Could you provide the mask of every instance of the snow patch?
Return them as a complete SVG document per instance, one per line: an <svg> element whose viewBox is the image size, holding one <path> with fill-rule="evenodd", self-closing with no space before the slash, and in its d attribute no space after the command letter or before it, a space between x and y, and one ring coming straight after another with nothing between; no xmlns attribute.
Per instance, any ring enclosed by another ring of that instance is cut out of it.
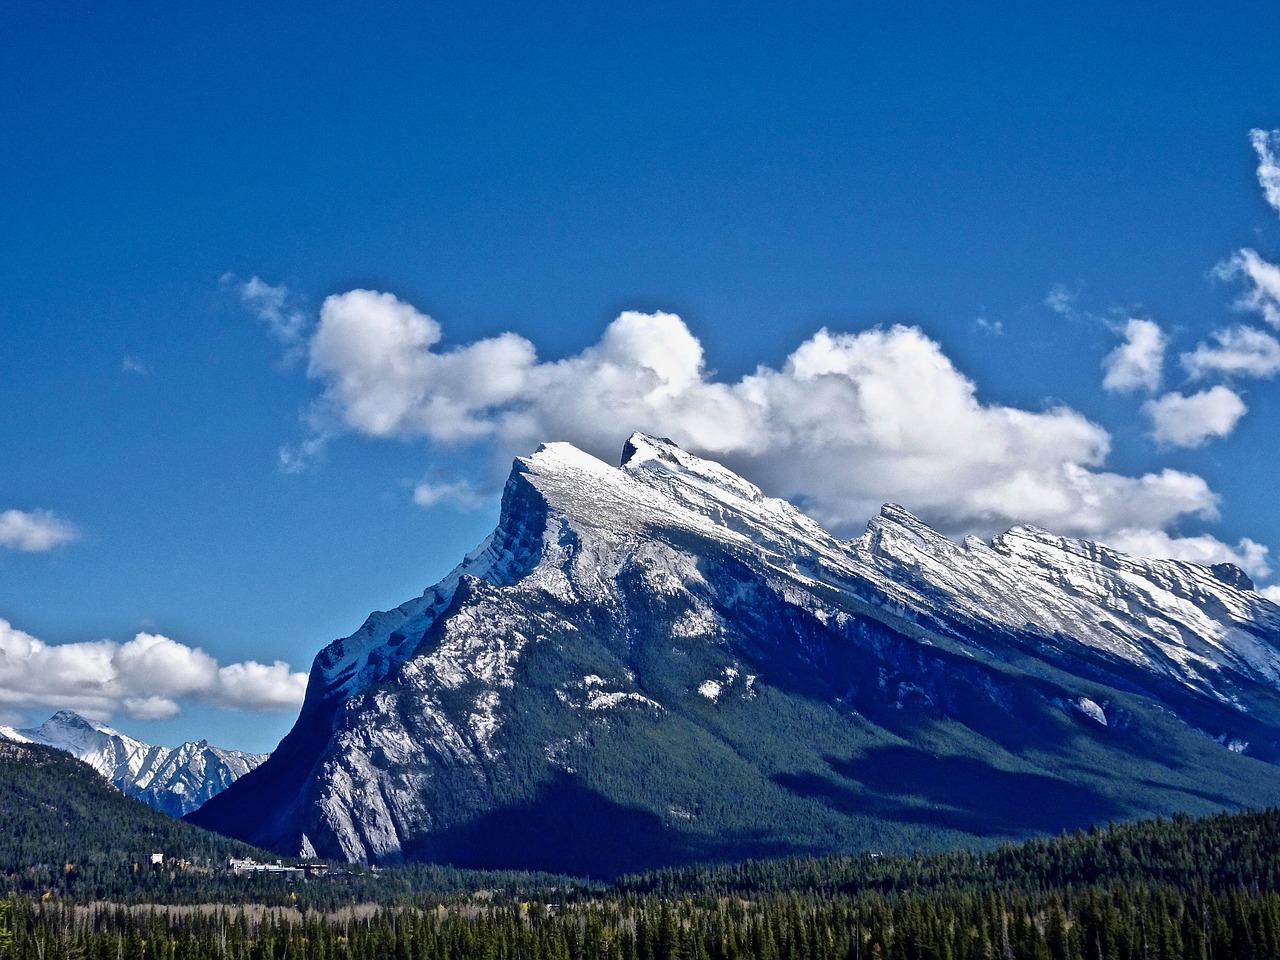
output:
<svg viewBox="0 0 1280 960"><path fill-rule="evenodd" d="M1101 706L1091 699L1085 697L1081 697L1074 702L1075 707L1085 716L1103 726L1108 726L1108 721L1105 712Z"/></svg>
<svg viewBox="0 0 1280 960"><path fill-rule="evenodd" d="M612 709L625 704L633 704L647 707L660 712L664 709L659 703L638 693L624 692L597 692L591 694L586 703L586 709L595 711Z"/></svg>
<svg viewBox="0 0 1280 960"><path fill-rule="evenodd" d="M665 711L661 704L637 692L617 689L624 684L618 681L611 681L594 674L585 676L578 682L556 690L557 699L571 707L593 711L604 711L631 705L644 707L660 712Z"/></svg>

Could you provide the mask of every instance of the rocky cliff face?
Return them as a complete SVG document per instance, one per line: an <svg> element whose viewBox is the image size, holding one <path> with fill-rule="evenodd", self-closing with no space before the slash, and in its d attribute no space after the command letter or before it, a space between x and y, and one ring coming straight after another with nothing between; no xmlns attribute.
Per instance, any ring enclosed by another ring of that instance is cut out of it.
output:
<svg viewBox="0 0 1280 960"><path fill-rule="evenodd" d="M516 464L505 489L499 528L440 583L320 652L299 722L270 760L192 816L195 822L279 851L385 862L413 859L600 873L703 859L932 846L1020 836L1134 814L1280 802L1280 609L1255 595L1239 570L1127 557L1100 545L1022 527L990 541L950 542L899 507L887 505L857 540L839 541L802 513L721 467L657 438L634 435L617 469L564 444L549 444Z"/></svg>

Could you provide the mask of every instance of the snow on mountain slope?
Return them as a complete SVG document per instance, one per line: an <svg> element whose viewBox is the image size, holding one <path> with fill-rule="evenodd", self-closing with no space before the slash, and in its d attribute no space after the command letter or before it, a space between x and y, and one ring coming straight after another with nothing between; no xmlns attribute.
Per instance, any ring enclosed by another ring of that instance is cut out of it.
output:
<svg viewBox="0 0 1280 960"><path fill-rule="evenodd" d="M564 443L550 443L513 465L497 530L442 581L318 654L299 722L270 760L193 816L196 822L278 850L374 860L433 859L482 865L607 870L708 858L919 844L921 839L1014 836L1120 814L1280 800L1280 608L1254 594L1241 571L1129 557L1103 546L1020 526L990 541L952 542L896 505L886 505L861 536L847 542L727 469L658 438L635 434L615 468Z"/></svg>
<svg viewBox="0 0 1280 960"><path fill-rule="evenodd" d="M916 614L988 629L992 624L1041 636L1046 643L1072 643L1166 677L1223 701L1234 696L1228 673L1280 689L1280 607L1235 584L1248 579L1235 568L1218 573L1193 563L1133 558L1096 543L1059 537L1030 526L1017 527L988 543L973 537L958 545L895 504L886 505L860 538L841 544L785 501L771 500L732 473L652 438L632 437L622 468L633 478L663 490L694 514L749 537L775 569L844 589L871 588Z"/></svg>
<svg viewBox="0 0 1280 960"><path fill-rule="evenodd" d="M1031 527L1016 527L988 544L971 537L959 546L932 532L899 508L888 506L870 525L867 533L850 545L853 558L879 575L878 587L923 610L978 626L997 625L1037 637L1042 644L1067 647L1114 662L1122 662L1222 701L1234 700L1240 681L1254 681L1273 689L1280 686L1280 608L1250 591L1231 586L1208 568L1179 561L1134 559L1097 543L1059 537Z"/></svg>
<svg viewBox="0 0 1280 960"><path fill-rule="evenodd" d="M0 737L19 742L37 743L63 750L86 762L124 793L174 816L184 816L265 760L267 756L220 749L203 741L185 743L175 748L148 745L70 711L59 711L38 727L19 731L6 727L0 728Z"/></svg>

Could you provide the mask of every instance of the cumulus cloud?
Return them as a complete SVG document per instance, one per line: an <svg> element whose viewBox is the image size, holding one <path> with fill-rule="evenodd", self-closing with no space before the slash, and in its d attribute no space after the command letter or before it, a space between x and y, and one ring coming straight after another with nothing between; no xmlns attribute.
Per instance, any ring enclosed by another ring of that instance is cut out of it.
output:
<svg viewBox="0 0 1280 960"><path fill-rule="evenodd" d="M1259 313L1271 326L1280 327L1280 267L1265 260L1254 250L1245 247L1215 267L1213 272L1219 279L1240 281L1246 285L1246 289L1235 301L1236 308Z"/></svg>
<svg viewBox="0 0 1280 960"><path fill-rule="evenodd" d="M1201 343L1192 351L1181 355L1180 361L1192 379L1200 379L1211 375L1268 378L1280 372L1280 342L1268 333L1252 327L1237 326L1232 328L1216 331L1211 336L1212 343Z"/></svg>
<svg viewBox="0 0 1280 960"><path fill-rule="evenodd" d="M319 325L310 347L309 375L327 381L329 396L345 424L369 436L426 435L449 441L473 439L492 433L488 412L517 400L528 390L536 359L532 343L517 335L505 334L440 354L432 349L442 337L440 324L388 293L356 290L327 298L321 310Z"/></svg>
<svg viewBox="0 0 1280 960"><path fill-rule="evenodd" d="M1280 585L1274 585L1257 590L1258 594L1274 603L1280 604Z"/></svg>
<svg viewBox="0 0 1280 960"><path fill-rule="evenodd" d="M1127 322L1124 329L1124 341L1104 358L1103 365L1105 373L1103 384L1105 389L1115 392L1129 392L1139 389L1154 391L1159 388L1167 339L1160 326L1151 320L1131 318Z"/></svg>
<svg viewBox="0 0 1280 960"><path fill-rule="evenodd" d="M1215 437L1224 437L1230 434L1247 409L1239 395L1225 386L1219 385L1192 395L1169 393L1148 402L1143 408L1152 421L1152 435L1157 442L1178 447L1196 447Z"/></svg>
<svg viewBox="0 0 1280 960"><path fill-rule="evenodd" d="M1253 129L1250 133L1251 142L1259 158L1257 175L1266 200L1273 209L1280 213L1280 162L1277 158L1277 152L1280 152L1280 130L1268 131Z"/></svg>
<svg viewBox="0 0 1280 960"><path fill-rule="evenodd" d="M299 708L305 694L307 679L306 673L293 672L285 661L276 660L270 666L251 660L219 667L217 673L216 693L212 700L217 706L253 712L266 711L285 711Z"/></svg>
<svg viewBox="0 0 1280 960"><path fill-rule="evenodd" d="M1196 536L1174 537L1163 531L1151 530L1132 530L1113 533L1108 541L1110 546L1132 555L1163 559L1181 560L1206 565L1228 562L1237 565L1254 577L1265 577L1271 573L1268 548L1248 538L1242 538L1233 548L1210 536Z"/></svg>
<svg viewBox="0 0 1280 960"><path fill-rule="evenodd" d="M0 547L30 552L46 551L77 539L79 534L74 525L58 517L50 511L41 510L26 512L15 509L8 509L0 513Z"/></svg>
<svg viewBox="0 0 1280 960"><path fill-rule="evenodd" d="M496 473L544 440L567 440L607 460L616 460L623 440L634 428L670 437L689 449L721 460L780 496L793 499L835 530L855 534L886 500L901 502L946 533L993 533L1025 521L1067 534L1101 538L1118 531L1164 531L1183 518L1213 518L1218 499L1200 477L1173 469L1132 477L1104 470L1111 441L1106 430L1061 404L1030 410L981 401L974 383L957 370L938 345L917 328L900 326L851 334L821 330L804 342L777 368L762 366L737 381L719 381L707 371L702 346L678 316L624 312L588 348L560 360L541 360L529 340L510 333L441 351L441 325L389 293L355 290L326 299L310 343L308 372L324 389L312 419L328 431L346 430L373 437L423 438L438 445L485 445ZM415 499L424 506L471 495L471 486L438 478L415 488Z"/></svg>
<svg viewBox="0 0 1280 960"><path fill-rule="evenodd" d="M222 708L256 712L294 709L300 705L306 688L306 674L291 672L287 664L277 660L272 666L250 661L222 666L202 649L190 647L158 634L140 633L125 643L106 640L48 645L0 618L0 709L68 708L104 720L120 712L135 719L168 719L180 713L183 701L207 703Z"/></svg>

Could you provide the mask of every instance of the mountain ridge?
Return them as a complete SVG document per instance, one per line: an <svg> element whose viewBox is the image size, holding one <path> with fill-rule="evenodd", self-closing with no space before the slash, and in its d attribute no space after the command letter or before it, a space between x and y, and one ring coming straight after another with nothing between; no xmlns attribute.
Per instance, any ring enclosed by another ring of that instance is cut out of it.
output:
<svg viewBox="0 0 1280 960"><path fill-rule="evenodd" d="M1280 608L1242 588L1241 576L1175 561L1140 560L1102 546L1020 526L994 539L954 543L895 505L886 505L861 537L841 541L793 506L666 440L635 434L615 468L565 443L546 444L512 467L497 529L438 584L324 649L316 658L300 720L270 760L192 816L194 822L279 850L388 862L421 858L464 865L612 871L714 859L1012 838L1112 817L1280 801ZM532 837L512 834L521 817L539 833ZM246 816L249 800L267 816Z"/></svg>
<svg viewBox="0 0 1280 960"><path fill-rule="evenodd" d="M212 746L205 740L184 743L174 748L147 744L69 710L60 710L38 727L17 730L11 727L0 727L0 737L14 742L39 744L61 750L85 762L123 793L171 816L180 817L192 811L264 761L266 756Z"/></svg>

